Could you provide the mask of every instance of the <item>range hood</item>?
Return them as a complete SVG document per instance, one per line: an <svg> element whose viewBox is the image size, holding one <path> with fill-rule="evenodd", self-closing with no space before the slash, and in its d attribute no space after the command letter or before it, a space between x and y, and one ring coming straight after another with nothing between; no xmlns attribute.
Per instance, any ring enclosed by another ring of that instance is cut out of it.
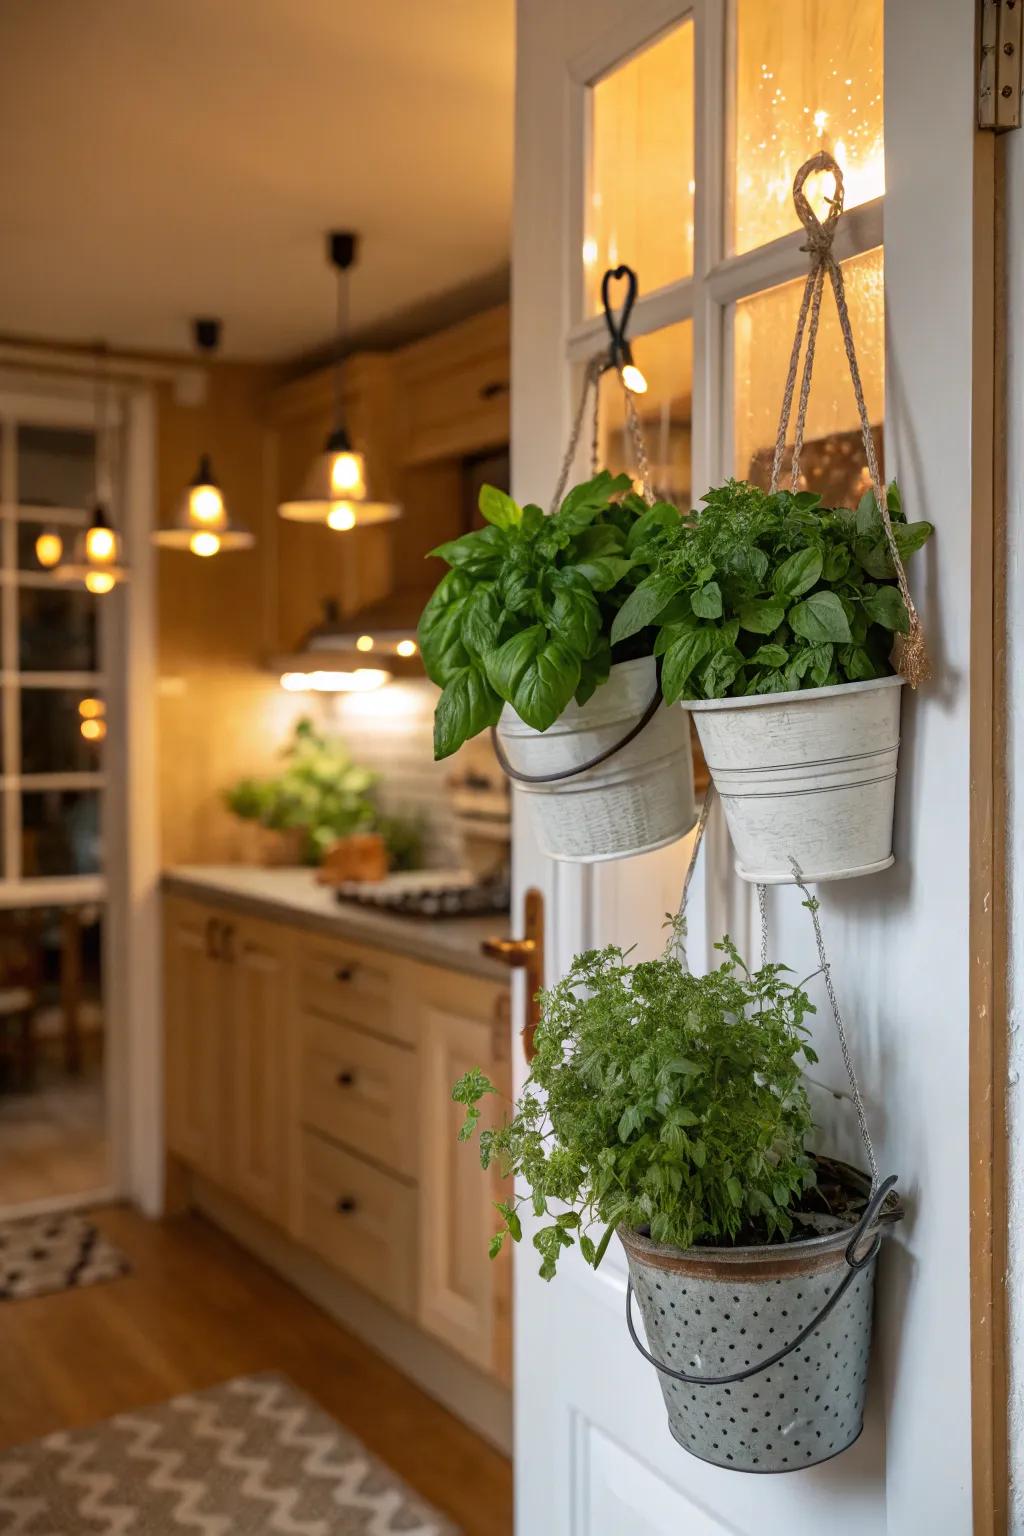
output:
<svg viewBox="0 0 1024 1536"><path fill-rule="evenodd" d="M274 658L273 665L286 689L291 691L336 692L366 692L382 686L394 677L423 677L423 669L416 641L417 622L432 589L426 586L421 590L402 589L343 618L335 598L324 599L322 619L303 638L294 652Z"/></svg>

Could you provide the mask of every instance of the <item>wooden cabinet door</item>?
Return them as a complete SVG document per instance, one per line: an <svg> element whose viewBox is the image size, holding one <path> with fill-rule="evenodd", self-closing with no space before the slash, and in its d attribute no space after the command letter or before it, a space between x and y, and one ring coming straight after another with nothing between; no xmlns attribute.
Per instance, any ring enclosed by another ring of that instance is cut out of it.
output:
<svg viewBox="0 0 1024 1536"><path fill-rule="evenodd" d="M225 1031L224 1008L224 968L216 958L219 915L200 904L173 899L165 907L165 1011L167 1136L168 1148L190 1166L216 1180L223 1171L223 1107Z"/></svg>
<svg viewBox="0 0 1024 1536"><path fill-rule="evenodd" d="M230 1191L270 1221L286 1221L289 1172L288 1114L291 1066L288 1044L289 999L287 930L279 925L231 916L225 931L222 963L226 978L227 1077L225 1095L228 1123L228 1151L225 1182Z"/></svg>
<svg viewBox="0 0 1024 1536"><path fill-rule="evenodd" d="M451 1085L468 1069L481 1066L505 1095L509 1092L507 988L438 970L418 968L415 984L421 1059L419 1324L482 1369L508 1381L510 1368L510 1292L507 1254L491 1262L487 1243L500 1224L492 1203L508 1194L497 1179L482 1174L474 1147L458 1143L457 1136L465 1111L451 1100Z"/></svg>

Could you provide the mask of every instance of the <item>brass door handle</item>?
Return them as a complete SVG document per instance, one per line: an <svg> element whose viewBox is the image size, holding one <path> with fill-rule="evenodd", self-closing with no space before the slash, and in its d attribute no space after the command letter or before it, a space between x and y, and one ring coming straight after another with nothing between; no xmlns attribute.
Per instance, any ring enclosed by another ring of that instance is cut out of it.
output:
<svg viewBox="0 0 1024 1536"><path fill-rule="evenodd" d="M544 941L543 896L540 890L532 888L526 891L524 899L524 936L518 939L495 937L483 940L482 952L512 968L523 968L526 972L526 1008L522 1035L524 1051L527 1061L532 1060L535 1053L534 1036L541 1017L537 995L544 984Z"/></svg>

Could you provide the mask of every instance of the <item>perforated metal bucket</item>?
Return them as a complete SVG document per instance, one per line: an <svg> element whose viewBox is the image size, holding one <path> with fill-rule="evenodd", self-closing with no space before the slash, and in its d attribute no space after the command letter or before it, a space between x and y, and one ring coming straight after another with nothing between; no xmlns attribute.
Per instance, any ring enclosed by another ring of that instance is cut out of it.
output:
<svg viewBox="0 0 1024 1536"><path fill-rule="evenodd" d="M856 1225L831 1223L838 1229L789 1243L755 1247L679 1249L659 1245L632 1229L619 1229L647 1339L646 1351L635 1333L627 1299L630 1330L638 1347L658 1370L672 1435L690 1453L723 1467L746 1472L787 1472L823 1462L849 1447L861 1432L868 1370L876 1257L884 1224L900 1219L903 1207L886 1180ZM867 1197L870 1180L844 1164L828 1164Z"/></svg>

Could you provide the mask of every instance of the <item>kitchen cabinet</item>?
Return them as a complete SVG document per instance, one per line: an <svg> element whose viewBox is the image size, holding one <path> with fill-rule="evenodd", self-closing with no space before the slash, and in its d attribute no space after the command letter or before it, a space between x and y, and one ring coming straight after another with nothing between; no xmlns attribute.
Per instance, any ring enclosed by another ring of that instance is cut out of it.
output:
<svg viewBox="0 0 1024 1536"><path fill-rule="evenodd" d="M164 1011L166 1050L166 1124L168 1148L190 1166L206 1169L214 1180L224 1177L225 1153L223 1133L222 1068L225 973L215 957L214 945L218 915L202 905L174 898L166 903L164 927Z"/></svg>
<svg viewBox="0 0 1024 1536"><path fill-rule="evenodd" d="M289 1184L288 1108L289 1102L287 939L278 925L230 915L223 921L218 952L225 975L226 1002L222 1024L226 1039L223 1059L226 1071L228 1144L225 1185L249 1206L270 1220L286 1222Z"/></svg>
<svg viewBox="0 0 1024 1536"><path fill-rule="evenodd" d="M510 1265L488 1259L487 1244L497 1224L492 1202L506 1194L496 1175L482 1174L474 1148L456 1142L463 1111L451 1102L451 1084L468 1068L479 1065L507 1095L510 1091L508 984L402 956L377 946L233 909L229 904L172 896L165 904L168 1149L181 1163L328 1267L498 1384L509 1382L511 1323Z"/></svg>
<svg viewBox="0 0 1024 1536"><path fill-rule="evenodd" d="M288 1189L286 1014L286 946L283 933L273 925L178 899L168 901L165 917L165 1024L167 1091L167 1138L169 1151L272 1221L285 1221Z"/></svg>
<svg viewBox="0 0 1024 1536"><path fill-rule="evenodd" d="M422 1067L420 1253L419 1317L422 1325L482 1369L510 1380L510 1266L507 1252L493 1262L488 1255L489 1240L500 1224L493 1202L509 1196L496 1171L485 1177L476 1154L476 1140L468 1147L456 1139L466 1111L451 1100L451 1085L469 1069L482 1067L503 1098L482 1103L481 1128L498 1117L511 1096L507 989L464 977L452 987L443 973L418 967L415 990Z"/></svg>
<svg viewBox="0 0 1024 1536"><path fill-rule="evenodd" d="M401 349L395 357L401 424L400 461L405 467L468 456L509 443L510 346L509 307L503 304Z"/></svg>

